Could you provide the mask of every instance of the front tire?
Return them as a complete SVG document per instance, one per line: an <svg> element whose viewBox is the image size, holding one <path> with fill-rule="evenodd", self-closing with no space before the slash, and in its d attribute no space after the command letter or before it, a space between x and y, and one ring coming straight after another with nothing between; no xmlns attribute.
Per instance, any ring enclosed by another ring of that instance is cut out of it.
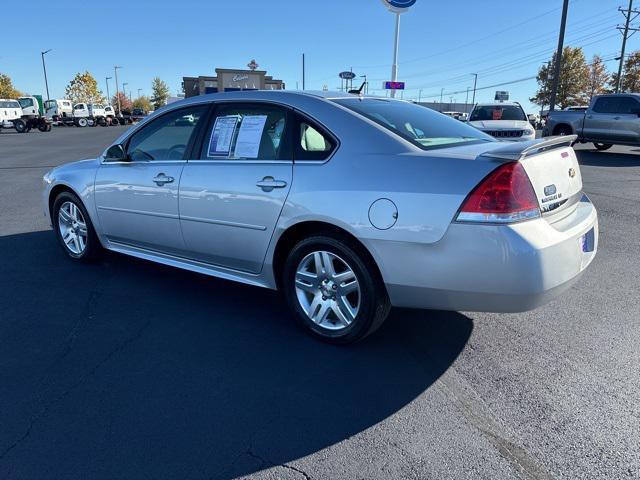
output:
<svg viewBox="0 0 640 480"><path fill-rule="evenodd" d="M14 121L14 127L17 133L27 133L28 131L26 122L23 120L19 119Z"/></svg>
<svg viewBox="0 0 640 480"><path fill-rule="evenodd" d="M84 128L85 127L88 125L88 120L85 118L79 118L77 121L77 126L80 127Z"/></svg>
<svg viewBox="0 0 640 480"><path fill-rule="evenodd" d="M357 341L372 333L384 322L390 311L390 303L386 290L372 261L350 242L329 236L319 235L302 240L293 247L284 265L282 281L282 286L287 303L300 324L315 337L330 343L345 344Z"/></svg>
<svg viewBox="0 0 640 480"><path fill-rule="evenodd" d="M62 192L55 199L52 210L52 221L55 233L60 245L69 258L75 261L86 263L95 260L100 252L101 247L90 218L84 206L78 197L70 192Z"/></svg>
<svg viewBox="0 0 640 480"><path fill-rule="evenodd" d="M612 144L598 143L594 143L595 148L600 151L604 151L607 150L613 146Z"/></svg>

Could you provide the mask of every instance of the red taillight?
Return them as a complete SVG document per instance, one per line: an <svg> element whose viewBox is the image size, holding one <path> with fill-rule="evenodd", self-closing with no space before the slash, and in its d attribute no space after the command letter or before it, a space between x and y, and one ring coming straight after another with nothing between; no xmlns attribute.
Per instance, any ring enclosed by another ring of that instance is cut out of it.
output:
<svg viewBox="0 0 640 480"><path fill-rule="evenodd" d="M521 164L517 162L503 164L487 176L472 192L467 198L461 208L456 220L467 222L480 222L503 223L514 222L537 217L541 214L535 192L527 175Z"/></svg>

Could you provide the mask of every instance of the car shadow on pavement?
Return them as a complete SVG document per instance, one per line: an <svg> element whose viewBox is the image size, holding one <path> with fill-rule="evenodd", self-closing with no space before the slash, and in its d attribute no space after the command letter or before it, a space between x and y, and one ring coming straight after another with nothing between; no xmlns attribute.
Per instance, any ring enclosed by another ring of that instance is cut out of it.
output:
<svg viewBox="0 0 640 480"><path fill-rule="evenodd" d="M580 165L604 167L635 167L640 166L640 155L625 153L609 152L583 150L576 150L577 157ZM633 152L640 152L640 149L634 149Z"/></svg>
<svg viewBox="0 0 640 480"><path fill-rule="evenodd" d="M336 347L316 341L295 326L277 292L237 284L109 253L98 264L78 265L64 258L50 231L0 237L0 260L4 268L0 280L0 385L0 475L15 478L233 478L304 457L368 429L402 409L429 388L454 362L473 332L472 320L459 313L396 309L383 327L374 335L352 347Z"/></svg>

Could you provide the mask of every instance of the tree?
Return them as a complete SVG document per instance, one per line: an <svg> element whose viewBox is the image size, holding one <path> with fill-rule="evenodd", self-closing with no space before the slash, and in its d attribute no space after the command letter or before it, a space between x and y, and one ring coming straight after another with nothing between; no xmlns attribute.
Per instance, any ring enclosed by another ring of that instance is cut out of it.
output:
<svg viewBox="0 0 640 480"><path fill-rule="evenodd" d="M0 98L15 99L23 95L21 92L14 88L11 78L8 75L0 73Z"/></svg>
<svg viewBox="0 0 640 480"><path fill-rule="evenodd" d="M77 73L67 86L65 92L65 98L69 99L74 103L107 103L102 93L98 88L97 80L87 71L83 73Z"/></svg>
<svg viewBox="0 0 640 480"><path fill-rule="evenodd" d="M556 105L562 108L573 105L581 105L587 103L588 99L589 77L589 67L586 62L582 48L566 46L563 50L558 88L556 96ZM553 82L553 74L555 70L556 60L556 54L554 54L550 62L543 64L538 71L537 79L539 88L535 96L530 99L531 102L541 106L549 105Z"/></svg>
<svg viewBox="0 0 640 480"><path fill-rule="evenodd" d="M143 95L133 100L132 107L134 108L138 108L143 110L146 112L153 110L153 108L150 99L146 96Z"/></svg>
<svg viewBox="0 0 640 480"><path fill-rule="evenodd" d="M621 92L640 92L640 51L635 51L628 56L625 61L623 66L622 81L620 87ZM615 87L617 82L617 72L611 75L611 82L610 80L611 91L615 91Z"/></svg>
<svg viewBox="0 0 640 480"><path fill-rule="evenodd" d="M601 94L607 91L606 85L610 80L611 75L607 72L606 67L602 59L599 55L594 55L591 63L589 66L590 71L589 76L588 88L587 92L590 100L595 95Z"/></svg>
<svg viewBox="0 0 640 480"><path fill-rule="evenodd" d="M119 105L121 111L126 110L131 111L132 107L132 103L130 99L126 95L124 92L119 91L117 94L112 97L111 103L117 110ZM118 103L118 99L121 101Z"/></svg>
<svg viewBox="0 0 640 480"><path fill-rule="evenodd" d="M158 77L155 77L152 82L152 90L153 94L151 100L153 104L155 110L156 110L165 105L169 96L169 88L167 84Z"/></svg>

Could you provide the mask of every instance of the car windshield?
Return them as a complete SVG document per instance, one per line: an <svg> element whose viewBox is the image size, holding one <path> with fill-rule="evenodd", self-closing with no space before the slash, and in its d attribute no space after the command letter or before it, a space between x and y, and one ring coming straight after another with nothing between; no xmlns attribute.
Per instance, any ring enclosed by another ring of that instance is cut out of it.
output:
<svg viewBox="0 0 640 480"><path fill-rule="evenodd" d="M493 137L487 135L472 127L425 107L402 101L369 98L361 99L356 97L335 99L335 102L356 112L377 123L419 147L425 149L449 147L471 142L494 141Z"/></svg>
<svg viewBox="0 0 640 480"><path fill-rule="evenodd" d="M18 102L16 101L0 101L0 108L20 108L20 106Z"/></svg>
<svg viewBox="0 0 640 480"><path fill-rule="evenodd" d="M470 116L470 121L510 120L513 121L516 120L522 120L526 121L527 119L521 107L516 105L484 105L480 106L476 106Z"/></svg>

